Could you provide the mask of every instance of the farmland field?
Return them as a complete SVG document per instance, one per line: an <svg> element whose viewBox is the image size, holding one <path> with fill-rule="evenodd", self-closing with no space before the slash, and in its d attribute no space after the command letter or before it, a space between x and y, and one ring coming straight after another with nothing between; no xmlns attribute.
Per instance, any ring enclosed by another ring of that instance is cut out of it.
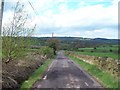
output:
<svg viewBox="0 0 120 90"><path fill-rule="evenodd" d="M109 46L102 46L91 48L81 48L77 49L80 50L76 53L81 54L82 54L94 56L107 57L114 58L112 59L117 59L118 61L118 45L113 45Z"/></svg>

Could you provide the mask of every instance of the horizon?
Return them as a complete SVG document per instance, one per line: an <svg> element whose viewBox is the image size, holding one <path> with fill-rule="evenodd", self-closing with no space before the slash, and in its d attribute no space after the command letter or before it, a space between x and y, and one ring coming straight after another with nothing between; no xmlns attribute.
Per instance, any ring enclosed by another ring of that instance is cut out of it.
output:
<svg viewBox="0 0 120 90"><path fill-rule="evenodd" d="M39 37L31 36L31 37L35 38L33 37L38 38L77 38L90 39L108 39L110 38L98 38L100 37L94 38L88 38L82 37L78 37L72 36L74 37L68 36L57 36L53 37L51 36ZM115 39L116 40L120 40L120 39ZM112 38L110 39L114 39L115 38Z"/></svg>

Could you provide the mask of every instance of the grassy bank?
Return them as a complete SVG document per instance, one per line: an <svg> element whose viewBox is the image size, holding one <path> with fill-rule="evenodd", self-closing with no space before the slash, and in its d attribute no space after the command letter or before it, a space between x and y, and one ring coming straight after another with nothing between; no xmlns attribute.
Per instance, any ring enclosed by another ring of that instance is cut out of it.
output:
<svg viewBox="0 0 120 90"><path fill-rule="evenodd" d="M80 66L88 72L93 76L96 77L96 78L104 87L109 88L117 88L118 87L118 83L117 79L112 76L108 73L103 71L104 70L101 70L97 67L94 65L89 64L79 59L72 56L69 56L69 58L70 58L80 65Z"/></svg>
<svg viewBox="0 0 120 90"><path fill-rule="evenodd" d="M20 90L26 89L24 90L29 90L36 81L41 79L43 74L48 66L50 65L48 64L51 64L53 60L47 60L44 64L37 69L29 78L29 79L23 82L20 88Z"/></svg>

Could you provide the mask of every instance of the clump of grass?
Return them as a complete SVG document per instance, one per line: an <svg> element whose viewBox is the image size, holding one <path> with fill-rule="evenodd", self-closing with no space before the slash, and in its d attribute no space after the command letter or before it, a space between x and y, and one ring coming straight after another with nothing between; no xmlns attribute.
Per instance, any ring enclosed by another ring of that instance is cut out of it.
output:
<svg viewBox="0 0 120 90"><path fill-rule="evenodd" d="M37 69L29 78L29 79L23 82L20 88L20 90L26 89L24 90L29 90L36 81L41 79L42 76L48 66L52 61L53 60L47 60L44 64Z"/></svg>
<svg viewBox="0 0 120 90"><path fill-rule="evenodd" d="M84 69L90 73L92 75L96 77L96 80L97 78L99 82L100 80L100 82L104 87L109 88L118 88L118 80L114 77L112 76L108 73L104 71L99 69L97 66L89 64L75 57L71 56L68 56L77 63Z"/></svg>

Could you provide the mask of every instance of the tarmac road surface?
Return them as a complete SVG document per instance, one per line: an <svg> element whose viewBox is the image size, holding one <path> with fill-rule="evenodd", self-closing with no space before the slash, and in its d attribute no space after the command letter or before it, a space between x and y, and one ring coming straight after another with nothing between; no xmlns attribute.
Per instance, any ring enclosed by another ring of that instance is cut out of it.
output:
<svg viewBox="0 0 120 90"><path fill-rule="evenodd" d="M86 72L78 65L64 55L65 54L61 51L62 52L58 52L57 57L52 63L49 67L45 74L44 75L42 79L42 80L37 81L33 86L32 89L37 90L41 88L52 88L52 90L54 89L57 90L59 88L77 88L75 89L80 88L101 88L102 90L102 86L90 75Z"/></svg>

